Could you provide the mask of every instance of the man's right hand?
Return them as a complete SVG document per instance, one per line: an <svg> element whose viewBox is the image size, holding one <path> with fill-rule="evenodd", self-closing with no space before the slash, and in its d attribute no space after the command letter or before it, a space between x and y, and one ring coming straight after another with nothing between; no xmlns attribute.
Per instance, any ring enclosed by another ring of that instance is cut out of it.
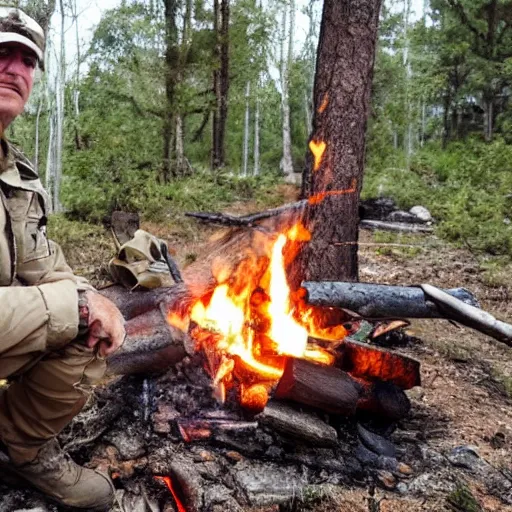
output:
<svg viewBox="0 0 512 512"><path fill-rule="evenodd" d="M126 336L124 325L125 321L121 313L115 304L97 292L90 291L86 291L84 295L87 301L89 311L88 326L88 336L86 344L89 348L93 348L97 347L98 354L102 357L107 357L116 351L123 343Z"/></svg>

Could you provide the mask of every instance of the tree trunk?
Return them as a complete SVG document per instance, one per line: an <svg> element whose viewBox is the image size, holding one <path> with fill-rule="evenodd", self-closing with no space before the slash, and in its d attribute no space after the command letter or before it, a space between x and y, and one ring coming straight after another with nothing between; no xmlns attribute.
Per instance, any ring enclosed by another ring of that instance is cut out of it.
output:
<svg viewBox="0 0 512 512"><path fill-rule="evenodd" d="M165 72L166 104L163 125L163 145L164 149L162 171L160 178L163 183L169 183L171 176L176 176L176 170L174 154L176 129L175 113L177 70L179 66L178 43L178 34L176 21L177 7L177 0L164 0L165 31L166 37L165 60Z"/></svg>
<svg viewBox="0 0 512 512"><path fill-rule="evenodd" d="M192 0L185 0L185 9L183 19L179 59L179 65L177 73L177 83L182 83L185 78L185 72L190 46L191 21L192 13ZM186 164L184 140L184 126L183 105L177 100L175 122L176 122L175 131L175 160L176 174L181 175L186 172Z"/></svg>
<svg viewBox="0 0 512 512"><path fill-rule="evenodd" d="M228 107L229 75L229 0L214 0L214 31L216 35L215 59L219 65L214 71L214 91L216 99L216 108L213 115L212 154L212 168L217 169L222 168L225 164L225 130L227 118Z"/></svg>
<svg viewBox="0 0 512 512"><path fill-rule="evenodd" d="M258 176L260 172L260 97L259 99L260 91L261 79L259 76L258 81L258 86L256 92L255 118L254 125L254 142L253 165L254 163L253 172L253 176Z"/></svg>
<svg viewBox="0 0 512 512"><path fill-rule="evenodd" d="M370 100L380 4L380 0L325 0L323 11L318 50L314 94L314 111L313 130L310 140L311 178L308 193L309 198L304 221L312 235L310 242L303 246L292 274L291 285L297 285L302 280L343 280L356 281L358 277L357 248L358 230L358 204L363 175L365 152L365 137Z"/></svg>
<svg viewBox="0 0 512 512"><path fill-rule="evenodd" d="M289 95L289 90L290 68L292 60L293 46L293 25L295 4L292 0L290 4L290 20L288 34L288 50L285 56L285 48L287 29L286 17L287 9L286 4L284 7L282 25L281 58L281 85L282 91L281 100L282 122L283 152L281 166L283 174L287 177L291 177L293 173L292 146L291 139L290 116Z"/></svg>
<svg viewBox="0 0 512 512"><path fill-rule="evenodd" d="M243 153L242 177L248 177L248 166L249 144L249 132L250 110L250 102L249 104L250 96L250 81L248 81L246 85L246 105L244 125Z"/></svg>
<svg viewBox="0 0 512 512"><path fill-rule="evenodd" d="M42 110L43 102L44 102L43 91L39 92L38 103L36 118L35 129L35 139L34 162L34 167L37 174L39 171L39 145L40 123L40 118Z"/></svg>
<svg viewBox="0 0 512 512"><path fill-rule="evenodd" d="M64 130L64 96L66 72L65 34L65 20L64 1L60 0L61 22L59 62L58 75L57 73L58 80L56 90L56 125L55 148L54 174L53 193L53 208L56 213L62 211L62 206L60 200L60 188L62 177L62 159Z"/></svg>

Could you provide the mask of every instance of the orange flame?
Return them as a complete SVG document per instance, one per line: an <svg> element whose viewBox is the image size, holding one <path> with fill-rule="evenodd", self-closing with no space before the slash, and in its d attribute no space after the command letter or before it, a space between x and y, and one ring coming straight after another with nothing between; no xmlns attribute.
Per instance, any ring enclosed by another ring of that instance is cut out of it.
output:
<svg viewBox="0 0 512 512"><path fill-rule="evenodd" d="M317 171L320 167L323 155L327 146L327 144L323 141L316 141L312 139L309 143L309 147L314 157L313 171Z"/></svg>
<svg viewBox="0 0 512 512"><path fill-rule="evenodd" d="M305 242L311 239L311 233L299 222L285 234L279 234L269 249L270 255L263 259L257 259L249 255L247 261L241 263L238 269L217 285L208 301L198 300L191 309L190 318L197 326L191 332L199 348L204 351L207 361L207 371L211 374L213 392L218 401L223 402L229 389L237 385L241 404L251 411L263 410L271 387L283 374L286 358L289 356L314 360L322 364L334 365L334 357L329 351L307 343L309 335L331 339L341 339L346 335L345 329L339 325L324 328L314 312L307 306L300 295L292 296L287 281L285 269L298 242ZM217 279L223 273L221 268L216 268Z"/></svg>
<svg viewBox="0 0 512 512"><path fill-rule="evenodd" d="M318 109L318 113L320 113L320 114L324 112L329 102L329 98L328 93L326 93L323 98L322 102Z"/></svg>
<svg viewBox="0 0 512 512"><path fill-rule="evenodd" d="M187 512L186 508L184 507L179 498L173 486L171 478L167 476L164 477L160 476L155 476L155 479L164 483L167 487L171 493L176 504L178 511L179 512Z"/></svg>
<svg viewBox="0 0 512 512"><path fill-rule="evenodd" d="M351 183L351 187L349 189L337 190L328 191L322 192L312 196L310 196L308 200L309 204L313 205L317 204L321 202L327 197L333 196L344 195L356 192L356 188L357 180L354 178Z"/></svg>

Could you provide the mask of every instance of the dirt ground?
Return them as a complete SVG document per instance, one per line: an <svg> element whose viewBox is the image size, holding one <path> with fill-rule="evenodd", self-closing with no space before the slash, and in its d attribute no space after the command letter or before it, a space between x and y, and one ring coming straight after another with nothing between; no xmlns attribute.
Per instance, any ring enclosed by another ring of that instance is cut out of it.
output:
<svg viewBox="0 0 512 512"><path fill-rule="evenodd" d="M458 510L512 511L512 507L499 498L502 489L494 489L477 470L437 469L435 458L445 458L455 447L468 445L504 479L497 482L512 481L512 349L480 333L440 320L413 321L407 333L419 340L399 350L421 361L422 387L411 390L412 415L397 432L397 445L404 448L404 460L415 471L407 491L390 492L377 488L373 497L364 489L333 489L328 499L318 504L316 510L400 512ZM454 248L431 235L401 235L389 237L383 242L383 237L363 230L360 235L360 280L364 282L409 285L427 283L445 288L462 286L473 292L484 309L502 320L512 322L512 288L506 274L492 275L482 269L481 262L467 250ZM141 227L168 241L181 267L199 256L201 246L214 230L187 219L165 225L143 223ZM71 264L90 275L99 263L93 258L105 258L109 248L107 243L105 251L91 259L72 260ZM460 487L468 488L475 501L471 504L449 504ZM258 210L253 203L234 204L229 213L242 214ZM283 203L295 201L296 189L283 185ZM412 449L398 434L413 431ZM104 264L100 273L94 272L95 281L101 283L104 278Z"/></svg>

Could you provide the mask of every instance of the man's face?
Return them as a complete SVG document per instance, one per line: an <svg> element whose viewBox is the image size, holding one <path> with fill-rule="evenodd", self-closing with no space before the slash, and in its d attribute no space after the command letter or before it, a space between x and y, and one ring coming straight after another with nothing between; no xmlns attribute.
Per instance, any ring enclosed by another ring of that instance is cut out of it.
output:
<svg viewBox="0 0 512 512"><path fill-rule="evenodd" d="M38 62L37 57L33 51L21 44L8 42L0 45L0 119L4 128L17 116L22 113L25 105L31 93L34 79L35 70Z"/></svg>

